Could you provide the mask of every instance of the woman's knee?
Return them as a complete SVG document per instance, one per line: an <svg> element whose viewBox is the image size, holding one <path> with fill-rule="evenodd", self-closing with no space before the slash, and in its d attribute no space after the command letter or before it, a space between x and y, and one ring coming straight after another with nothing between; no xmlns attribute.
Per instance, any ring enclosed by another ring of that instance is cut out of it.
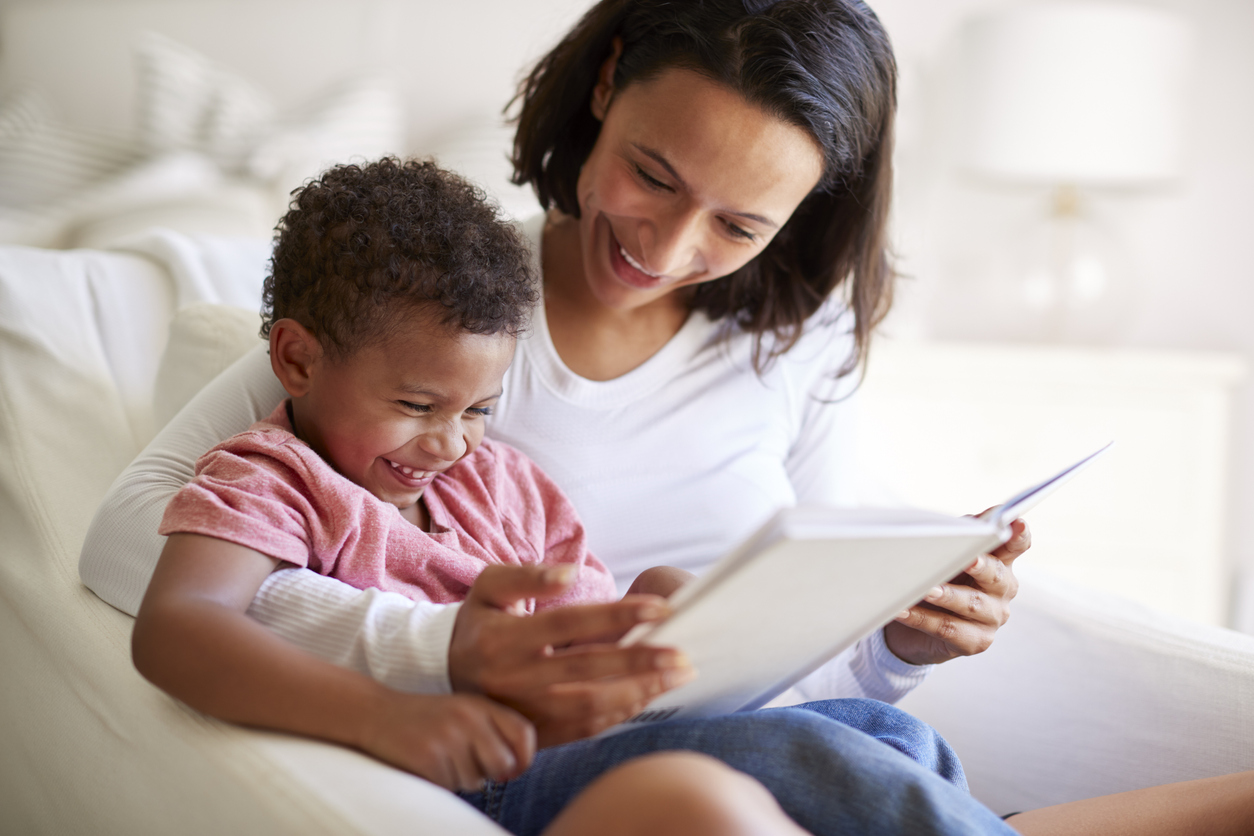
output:
<svg viewBox="0 0 1254 836"><path fill-rule="evenodd" d="M606 773L580 794L546 832L547 836L592 832L607 834L647 834L651 836L718 834L805 834L803 830L785 815L770 792L759 782L712 757L691 751L666 751L635 758Z"/></svg>
<svg viewBox="0 0 1254 836"><path fill-rule="evenodd" d="M902 710L877 700L849 698L805 703L794 708L819 714L868 735L900 752L959 787L966 789L966 779L960 762L955 752L938 732L925 722Z"/></svg>

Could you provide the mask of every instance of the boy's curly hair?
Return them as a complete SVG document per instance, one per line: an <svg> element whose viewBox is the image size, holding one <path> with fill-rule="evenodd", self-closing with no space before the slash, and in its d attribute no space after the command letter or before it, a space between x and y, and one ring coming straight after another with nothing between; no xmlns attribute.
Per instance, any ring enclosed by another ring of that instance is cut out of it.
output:
<svg viewBox="0 0 1254 836"><path fill-rule="evenodd" d="M386 335L395 323L395 314L421 306L445 313L436 321L478 334L520 333L538 297L529 250L520 233L500 218L481 190L430 162L387 157L366 165L337 165L295 192L288 213L279 221L270 272L264 283L261 336L267 339L273 322L289 316L310 330L330 355L342 360L366 342Z"/></svg>

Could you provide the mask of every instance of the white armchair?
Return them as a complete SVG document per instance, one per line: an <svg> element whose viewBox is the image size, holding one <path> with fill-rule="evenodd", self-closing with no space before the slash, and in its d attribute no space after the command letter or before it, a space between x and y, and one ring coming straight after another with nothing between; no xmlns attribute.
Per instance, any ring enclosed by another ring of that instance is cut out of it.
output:
<svg viewBox="0 0 1254 836"><path fill-rule="evenodd" d="M151 436L153 387L169 321L177 305L203 300L254 306L266 254L266 241L165 238L137 253L0 248L0 709L0 831L28 833L502 833L453 795L356 753L326 744L240 728L208 719L165 696L135 673L128 654L131 619L96 598L79 580L76 561L91 515L111 482ZM1254 768L1254 637L1156 615L1122 601L1026 571L1013 619L988 654L943 665L903 706L937 726L963 756L975 795L1000 813L1155 783Z"/></svg>

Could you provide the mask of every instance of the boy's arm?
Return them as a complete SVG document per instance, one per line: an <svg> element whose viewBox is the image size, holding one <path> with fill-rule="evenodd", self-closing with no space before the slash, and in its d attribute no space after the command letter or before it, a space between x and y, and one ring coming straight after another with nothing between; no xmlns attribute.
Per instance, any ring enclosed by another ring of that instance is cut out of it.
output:
<svg viewBox="0 0 1254 836"><path fill-rule="evenodd" d="M221 719L252 726L292 732L355 747L448 788L475 788L484 778L505 779L519 774L529 763L534 752L534 730L517 712L483 698L470 696L420 696L395 692L359 673L329 664L292 646L244 614L258 588L279 561L259 552L215 538L192 534L170 536L137 616L132 645L135 665L147 679L194 708Z"/></svg>

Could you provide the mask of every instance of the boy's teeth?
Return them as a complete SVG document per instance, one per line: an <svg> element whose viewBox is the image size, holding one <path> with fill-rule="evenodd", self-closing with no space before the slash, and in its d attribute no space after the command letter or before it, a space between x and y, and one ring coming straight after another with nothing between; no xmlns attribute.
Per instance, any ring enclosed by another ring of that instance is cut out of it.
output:
<svg viewBox="0 0 1254 836"><path fill-rule="evenodd" d="M425 475L409 467L401 465L394 461L388 460L390 465L401 472L406 476L413 477L416 473L420 473L420 475Z"/></svg>

